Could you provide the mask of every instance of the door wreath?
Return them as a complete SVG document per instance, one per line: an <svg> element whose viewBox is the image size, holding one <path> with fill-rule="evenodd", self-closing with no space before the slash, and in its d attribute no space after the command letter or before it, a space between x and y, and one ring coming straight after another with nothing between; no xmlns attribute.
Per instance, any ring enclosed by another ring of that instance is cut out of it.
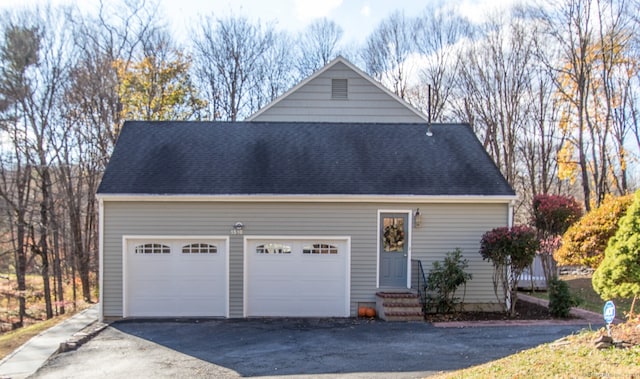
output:
<svg viewBox="0 0 640 379"><path fill-rule="evenodd" d="M404 232L402 227L395 224L388 225L384 228L383 237L384 242L384 247L385 251L402 251L404 243Z"/></svg>

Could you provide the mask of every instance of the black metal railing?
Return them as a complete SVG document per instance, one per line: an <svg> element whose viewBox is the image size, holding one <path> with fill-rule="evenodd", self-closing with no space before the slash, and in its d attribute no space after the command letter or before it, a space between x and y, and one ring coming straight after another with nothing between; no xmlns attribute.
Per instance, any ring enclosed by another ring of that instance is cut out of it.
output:
<svg viewBox="0 0 640 379"><path fill-rule="evenodd" d="M423 315L426 315L427 309L427 294L426 290L427 284L426 277L423 266L421 261L417 259L411 259L411 266L412 274L411 285L412 289L416 290L418 293L422 307Z"/></svg>

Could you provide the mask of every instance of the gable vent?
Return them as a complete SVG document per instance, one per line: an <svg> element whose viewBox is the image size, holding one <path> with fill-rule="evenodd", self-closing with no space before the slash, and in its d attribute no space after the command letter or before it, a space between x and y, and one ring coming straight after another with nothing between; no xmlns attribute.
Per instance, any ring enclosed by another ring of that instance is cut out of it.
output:
<svg viewBox="0 0 640 379"><path fill-rule="evenodd" d="M334 99L347 99L348 97L348 84L347 79L332 79L332 91L331 98Z"/></svg>

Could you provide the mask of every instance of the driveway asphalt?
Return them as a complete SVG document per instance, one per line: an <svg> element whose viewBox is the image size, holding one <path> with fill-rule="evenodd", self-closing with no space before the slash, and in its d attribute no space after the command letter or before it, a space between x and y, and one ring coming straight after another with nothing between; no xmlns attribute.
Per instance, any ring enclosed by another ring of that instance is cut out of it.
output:
<svg viewBox="0 0 640 379"><path fill-rule="evenodd" d="M279 377L415 378L469 367L498 359L535 346L562 338L588 326L575 324L477 327L469 328L443 328L420 322L406 323L392 323L376 320L352 319L281 319L201 320L145 320L115 322L77 350L59 354L51 359L31 377L36 378L78 378L99 377L122 378L151 377L206 377L227 378L250 377Z"/></svg>

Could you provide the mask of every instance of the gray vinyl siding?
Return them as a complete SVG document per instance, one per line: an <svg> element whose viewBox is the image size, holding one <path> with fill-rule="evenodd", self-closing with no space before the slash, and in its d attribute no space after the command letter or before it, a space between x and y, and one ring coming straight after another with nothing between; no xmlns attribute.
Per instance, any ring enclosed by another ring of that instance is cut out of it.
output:
<svg viewBox="0 0 640 379"><path fill-rule="evenodd" d="M103 293L104 317L121 317L123 313L122 300L122 235L143 235L172 236L185 235L230 236L229 259L229 295L230 317L243 317L243 236L351 236L351 314L355 316L358 302L371 302L375 300L377 267L377 224L378 210L414 210L419 207L423 218L422 227L412 229L412 259L421 259L427 273L434 260L441 259L445 253L459 247L469 261L473 280L467 287L466 298L467 303L496 303L491 280L491 266L482 260L478 253L479 241L484 232L494 227L507 225L508 204L404 204L340 203L288 203L138 202L122 202L104 201L104 264ZM231 226L239 220L245 224L244 235L230 235Z"/></svg>
<svg viewBox="0 0 640 379"><path fill-rule="evenodd" d="M286 122L293 121L316 122L370 122L416 123L425 122L425 119L419 116L404 104L391 96L352 70L342 63L338 63L276 103L251 121L271 121ZM344 100L331 100L331 79L348 79L348 98Z"/></svg>
<svg viewBox="0 0 640 379"><path fill-rule="evenodd" d="M469 263L468 272L474 276L466 288L465 303L471 303L488 304L497 302L493 289L492 277L493 269L490 263L483 260L478 251L481 237L485 232L499 226L506 226L508 218L508 205L463 205L438 205L434 204L424 208L420 208L422 215L422 227L413 230L413 245L412 258L421 260L426 274L428 275L434 261L442 259L447 252L453 251L457 248L461 249L464 257ZM458 296L462 297L462 292Z"/></svg>

